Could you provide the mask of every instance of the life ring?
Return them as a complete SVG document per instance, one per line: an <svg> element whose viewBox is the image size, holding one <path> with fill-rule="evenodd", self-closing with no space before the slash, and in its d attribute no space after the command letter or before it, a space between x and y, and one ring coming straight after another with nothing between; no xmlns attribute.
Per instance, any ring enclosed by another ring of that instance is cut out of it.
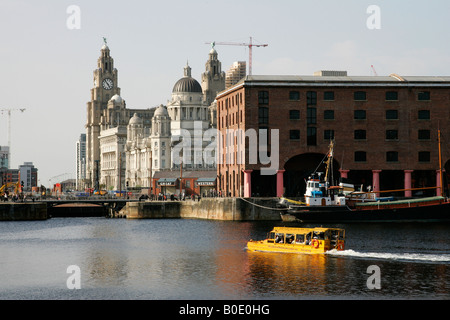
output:
<svg viewBox="0 0 450 320"><path fill-rule="evenodd" d="M317 239L313 239L311 243L311 244L316 250L319 246L319 241Z"/></svg>
<svg viewBox="0 0 450 320"><path fill-rule="evenodd" d="M339 243L337 246L337 250L342 250L340 251L344 250L344 246L343 243Z"/></svg>

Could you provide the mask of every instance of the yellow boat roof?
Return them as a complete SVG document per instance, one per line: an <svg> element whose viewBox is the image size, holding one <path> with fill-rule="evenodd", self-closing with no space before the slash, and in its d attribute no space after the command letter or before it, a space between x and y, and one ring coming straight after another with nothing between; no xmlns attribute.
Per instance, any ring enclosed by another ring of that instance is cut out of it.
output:
<svg viewBox="0 0 450 320"><path fill-rule="evenodd" d="M307 228L289 227L274 227L272 231L273 232L277 233L296 234L305 234L313 231L318 232L324 232L328 230L342 230L343 232L343 229L335 228L325 228L321 227L311 228Z"/></svg>

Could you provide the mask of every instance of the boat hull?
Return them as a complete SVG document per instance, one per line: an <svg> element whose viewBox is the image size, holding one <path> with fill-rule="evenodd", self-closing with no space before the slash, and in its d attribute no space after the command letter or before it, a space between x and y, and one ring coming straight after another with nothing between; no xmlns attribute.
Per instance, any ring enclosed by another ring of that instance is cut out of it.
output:
<svg viewBox="0 0 450 320"><path fill-rule="evenodd" d="M409 203L402 206L396 206L386 203L357 206L353 208L346 207L341 207L327 208L327 206L311 208L297 206L281 216L284 221L314 222L312 223L325 222L341 223L356 222L437 222L450 222L450 202L431 202L427 204L421 203Z"/></svg>
<svg viewBox="0 0 450 320"><path fill-rule="evenodd" d="M332 249L325 245L324 241L320 240L317 243L317 247L313 245L286 244L268 243L262 239L261 241L249 241L247 244L247 250L252 251L270 252L277 253L297 253L318 254L322 254ZM335 250L343 250L344 247L343 243Z"/></svg>

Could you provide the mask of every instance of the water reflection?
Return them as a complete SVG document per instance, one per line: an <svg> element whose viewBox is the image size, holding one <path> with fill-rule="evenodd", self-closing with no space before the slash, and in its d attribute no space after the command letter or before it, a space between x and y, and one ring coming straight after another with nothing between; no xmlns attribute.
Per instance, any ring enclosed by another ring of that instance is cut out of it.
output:
<svg viewBox="0 0 450 320"><path fill-rule="evenodd" d="M344 255L326 255L250 252L245 249L248 239L263 239L274 223L201 221L203 220L149 220L139 221L103 219L52 219L42 223L26 222L22 223L0 224L0 254L1 258L0 298L37 299L59 298L68 299L75 297L82 299L243 299L272 298L276 299L329 298L450 298L450 284L449 241L450 228L434 227L428 225L419 227L391 226L380 228L376 226L346 226L348 245ZM75 293L66 288L67 266L77 264L81 269L82 290ZM366 285L367 267L374 264L380 267L382 273L381 290L369 290ZM425 243L416 237L418 233L425 234L430 241ZM387 235L400 234L395 240Z"/></svg>
<svg viewBox="0 0 450 320"><path fill-rule="evenodd" d="M259 252L248 252L249 270L249 282L255 291L263 294L270 293L296 295L310 295L323 294L326 282L326 257L322 255L294 254L279 254Z"/></svg>

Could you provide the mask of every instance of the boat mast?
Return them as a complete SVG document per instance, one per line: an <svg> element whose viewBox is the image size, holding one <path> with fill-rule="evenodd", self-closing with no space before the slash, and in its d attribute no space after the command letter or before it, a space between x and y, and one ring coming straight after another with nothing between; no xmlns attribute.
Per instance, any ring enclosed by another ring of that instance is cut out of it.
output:
<svg viewBox="0 0 450 320"><path fill-rule="evenodd" d="M332 165L333 157L333 152L334 144L333 139L330 143L329 147L329 151L327 156L328 158L326 164L325 182L328 182L328 177L331 165Z"/></svg>

